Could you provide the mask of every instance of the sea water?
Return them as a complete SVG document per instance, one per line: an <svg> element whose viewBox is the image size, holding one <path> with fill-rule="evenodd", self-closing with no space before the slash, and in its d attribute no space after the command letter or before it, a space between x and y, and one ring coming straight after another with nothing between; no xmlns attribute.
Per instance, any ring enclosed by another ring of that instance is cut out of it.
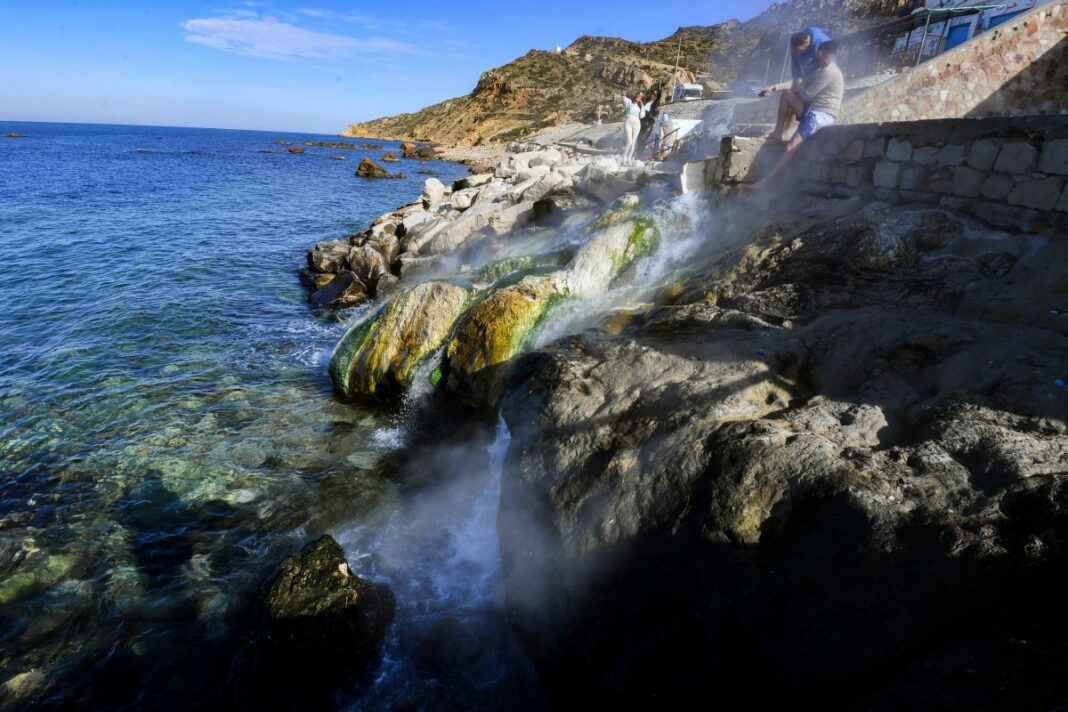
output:
<svg viewBox="0 0 1068 712"><path fill-rule="evenodd" d="M459 622L434 596L487 602L493 635L499 637L500 596L493 526L501 437L489 453L479 444L474 476L445 491L440 502L458 507L454 516L413 503L414 519L400 521L399 475L387 466L405 440L392 413L337 401L325 370L329 349L362 310L314 311L295 275L309 245L363 229L372 218L418 196L427 168L447 183L467 170L444 162L391 164L409 178L368 182L352 175L360 159L393 150L344 150L310 146L297 155L287 147L335 137L205 129L10 123L0 127L24 138L0 138L0 599L0 685L58 706L129 708L211 704L224 681L257 590L273 565L312 536L329 530L345 542L359 572L384 577L398 589L400 615L375 687L339 692L339 706L374 707L374 700L435 706L441 685L448 687L448 704L488 702L497 670L479 671L463 686L417 676L461 673L410 662L402 637L420 626L419 614ZM443 557L416 556L403 548L425 535L418 522L461 527L441 539L447 546ZM424 569L406 579L405 565ZM437 560L446 571L426 571Z"/></svg>

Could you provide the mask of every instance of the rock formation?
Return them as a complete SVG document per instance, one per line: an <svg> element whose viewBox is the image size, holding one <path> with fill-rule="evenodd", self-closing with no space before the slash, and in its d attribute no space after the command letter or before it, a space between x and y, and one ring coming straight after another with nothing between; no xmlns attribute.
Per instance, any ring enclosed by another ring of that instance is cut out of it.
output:
<svg viewBox="0 0 1068 712"><path fill-rule="evenodd" d="M701 264L619 334L588 331L519 359L502 408L513 437L503 483L500 530L510 605L519 631L559 695L583 690L594 699L685 704L700 699L759 708L834 703L865 708L973 706L1039 709L1059 704L1066 690L1046 676L1068 661L1065 626L1058 595L1068 564L1068 399L1058 382L1068 351L1068 325L1056 315L1068 296L1067 279L1039 295L1008 275L1033 265L1064 265L1065 245L1033 236L990 232L980 237L964 218L933 211L904 212L874 205L849 216L792 231L768 229L736 253ZM994 302L1018 305L1008 313L981 306Z"/></svg>

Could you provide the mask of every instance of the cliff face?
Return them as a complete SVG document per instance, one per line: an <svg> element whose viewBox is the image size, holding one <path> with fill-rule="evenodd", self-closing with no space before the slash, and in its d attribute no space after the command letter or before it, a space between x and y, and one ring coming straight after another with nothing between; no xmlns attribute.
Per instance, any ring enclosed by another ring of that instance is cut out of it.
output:
<svg viewBox="0 0 1068 712"><path fill-rule="evenodd" d="M762 78L782 64L787 36L799 28L817 24L834 34L848 33L907 12L919 3L915 0L791 0L773 5L755 19L743 23L733 20L713 26L682 27L670 36L647 44L615 38L582 36L561 53L533 50L509 64L485 72L470 95L444 101L416 112L349 125L342 135L374 138L411 139L466 145L513 140L550 125L572 121L595 122L599 110L609 111L612 118L621 117L618 98L620 91L669 84L681 43L678 81L694 81L696 74L709 74L713 88L726 88L739 76Z"/></svg>

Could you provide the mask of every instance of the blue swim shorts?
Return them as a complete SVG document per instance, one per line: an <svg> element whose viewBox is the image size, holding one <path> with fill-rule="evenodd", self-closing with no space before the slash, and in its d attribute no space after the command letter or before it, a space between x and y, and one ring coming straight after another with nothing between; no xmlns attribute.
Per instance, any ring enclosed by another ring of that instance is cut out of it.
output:
<svg viewBox="0 0 1068 712"><path fill-rule="evenodd" d="M826 113L809 109L803 114L799 124L798 133L803 140L807 140L821 129L836 122L836 118Z"/></svg>

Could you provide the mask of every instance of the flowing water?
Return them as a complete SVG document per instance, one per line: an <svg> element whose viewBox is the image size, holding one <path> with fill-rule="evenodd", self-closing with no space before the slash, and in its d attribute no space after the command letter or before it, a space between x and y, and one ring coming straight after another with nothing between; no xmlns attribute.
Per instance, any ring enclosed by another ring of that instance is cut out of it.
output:
<svg viewBox="0 0 1068 712"><path fill-rule="evenodd" d="M294 274L308 245L361 229L374 217L419 194L418 162L404 162L409 180L365 182L352 175L363 152L311 147L296 156L274 141L337 140L330 137L200 129L4 123L0 128L26 137L0 140L0 557L0 683L43 696L52 706L167 706L190 696L190 680L221 680L252 594L273 565L314 533L342 530L393 508L396 485L378 466L401 442L390 416L336 401L324 368L329 350L359 311L314 313ZM445 182L467 173L462 166L433 162Z"/></svg>

